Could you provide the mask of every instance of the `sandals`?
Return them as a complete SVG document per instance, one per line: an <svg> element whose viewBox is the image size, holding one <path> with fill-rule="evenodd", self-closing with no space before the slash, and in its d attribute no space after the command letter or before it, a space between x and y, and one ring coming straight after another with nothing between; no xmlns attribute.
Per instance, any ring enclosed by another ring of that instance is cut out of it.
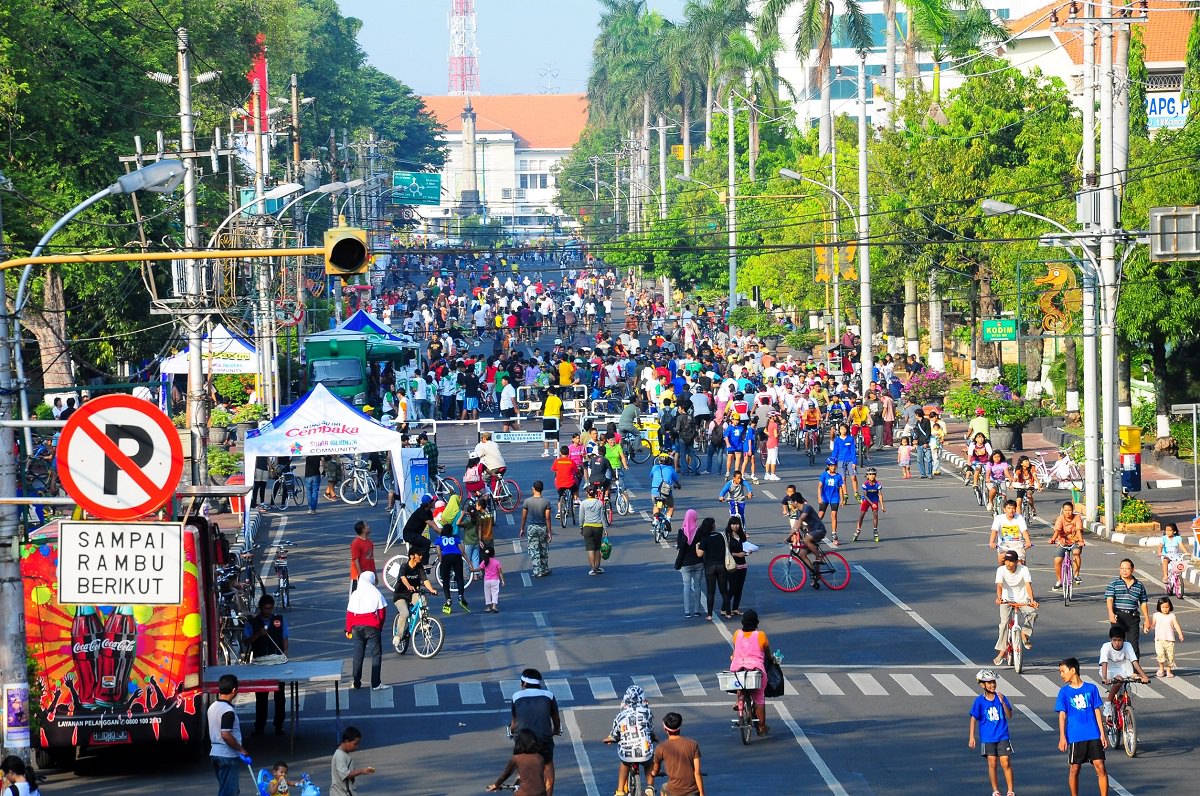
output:
<svg viewBox="0 0 1200 796"><path fill-rule="evenodd" d="M764 728L760 728L757 732L758 737L764 737L768 735L770 731L769 727Z"/></svg>
<svg viewBox="0 0 1200 796"><path fill-rule="evenodd" d="M738 610L735 610L731 612L733 616L742 616L744 615L742 611Z"/></svg>

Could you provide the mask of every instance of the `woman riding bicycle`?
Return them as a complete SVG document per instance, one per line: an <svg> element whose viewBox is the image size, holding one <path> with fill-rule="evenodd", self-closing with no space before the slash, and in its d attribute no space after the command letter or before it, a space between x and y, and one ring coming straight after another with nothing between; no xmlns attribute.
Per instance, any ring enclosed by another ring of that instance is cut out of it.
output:
<svg viewBox="0 0 1200 796"><path fill-rule="evenodd" d="M1015 490L1018 507L1018 513L1026 514L1036 518L1036 510L1033 496L1039 487L1035 470L1032 464L1027 456L1021 456L1013 470L1011 476Z"/></svg>
<svg viewBox="0 0 1200 796"><path fill-rule="evenodd" d="M968 464L974 471L974 484L979 485L980 472L989 462L992 452L991 446L987 438L982 432L977 432L964 450Z"/></svg>
<svg viewBox="0 0 1200 796"><path fill-rule="evenodd" d="M1074 511L1074 504L1070 501L1065 501L1053 526L1050 544L1058 547L1054 560L1054 571L1056 579L1054 590L1062 589L1061 576L1063 559L1068 555L1072 557L1074 569L1074 583L1081 583L1081 549L1086 543L1083 536L1083 516Z"/></svg>
<svg viewBox="0 0 1200 796"><path fill-rule="evenodd" d="M766 657L771 654L769 642L765 633L758 630L759 619L756 611L752 609L746 611L742 619L742 628L734 633L730 670L735 672L747 669L755 669L761 672L760 686L751 694L758 724L757 733L760 737L768 734L769 730L766 721L765 701L766 675ZM735 707L740 710L744 696L739 692L738 703Z"/></svg>
<svg viewBox="0 0 1200 796"><path fill-rule="evenodd" d="M1010 466L1002 452L994 449L986 466L988 486L987 506L992 506L997 494L1002 494L1005 490L1005 485L1010 475Z"/></svg>

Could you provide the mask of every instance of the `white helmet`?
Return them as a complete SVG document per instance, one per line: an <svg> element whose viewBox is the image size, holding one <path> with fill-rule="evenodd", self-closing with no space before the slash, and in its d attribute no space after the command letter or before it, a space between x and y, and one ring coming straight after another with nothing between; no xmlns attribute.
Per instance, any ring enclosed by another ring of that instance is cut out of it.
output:
<svg viewBox="0 0 1200 796"><path fill-rule="evenodd" d="M989 669L982 669L976 673L976 681L980 683L987 682L996 682L997 678L993 670Z"/></svg>
<svg viewBox="0 0 1200 796"><path fill-rule="evenodd" d="M554 342L554 345L559 346L557 345L562 345L562 341L560 338L556 338Z"/></svg>

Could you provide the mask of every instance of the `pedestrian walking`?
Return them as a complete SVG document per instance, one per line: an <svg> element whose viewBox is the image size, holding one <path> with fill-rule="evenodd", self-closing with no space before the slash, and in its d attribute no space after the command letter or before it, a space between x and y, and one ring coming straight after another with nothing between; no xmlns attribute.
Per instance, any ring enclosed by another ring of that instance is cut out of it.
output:
<svg viewBox="0 0 1200 796"><path fill-rule="evenodd" d="M1014 780L1010 760L1013 753L1009 734L1008 721L1012 715L1012 704L997 688L996 675L991 669L982 669L976 675L983 693L976 697L969 713L970 718L968 747L972 749L979 748L981 756L987 759L989 777L994 796L999 793L998 767L1003 770L1008 795L1014 793Z"/></svg>
<svg viewBox="0 0 1200 796"><path fill-rule="evenodd" d="M550 513L550 501L542 495L544 484L540 479L532 483L532 495L523 501L519 537L528 537L528 549L533 577L543 577L551 574L548 558L548 550L552 535L552 523Z"/></svg>
<svg viewBox="0 0 1200 796"><path fill-rule="evenodd" d="M1173 611L1173 603L1169 597L1164 596L1157 601L1157 609L1153 619L1153 628L1155 635L1155 646L1158 665L1156 676L1161 677L1174 677L1176 639L1181 643L1184 639L1183 631Z"/></svg>
<svg viewBox="0 0 1200 796"><path fill-rule="evenodd" d="M238 796L240 791L238 782L240 766L253 764L248 752L242 744L240 721L232 704L238 691L238 678L231 674L223 674L218 681L218 699L209 706L207 713L207 724L210 743L210 757L218 784L218 796Z"/></svg>
<svg viewBox="0 0 1200 796"><path fill-rule="evenodd" d="M498 613L498 601L500 590L504 585L503 568L492 547L488 545L483 548L481 562L479 569L482 575L485 604L485 612Z"/></svg>
<svg viewBox="0 0 1200 796"><path fill-rule="evenodd" d="M1064 684L1059 690L1056 701L1059 729L1058 750L1068 754L1069 774L1068 782L1071 796L1078 796L1078 786L1081 767L1085 763L1091 763L1096 773L1098 786L1101 794L1108 794L1108 778L1105 761L1105 750L1108 744L1103 725L1102 710L1103 701L1096 684L1084 682L1079 675L1079 660L1073 657L1062 660L1059 665L1059 674Z"/></svg>
<svg viewBox="0 0 1200 796"><path fill-rule="evenodd" d="M604 505L598 498L598 488L590 485L587 490L587 496L580 504L581 533L589 565L589 575L603 574L601 546L604 533Z"/></svg>
<svg viewBox="0 0 1200 796"><path fill-rule="evenodd" d="M736 564L735 569L727 573L731 602L731 614L735 616L741 616L743 612L739 608L748 572L748 557L755 547L749 542L748 537L742 517L734 515L729 518L725 532L725 536L732 556Z"/></svg>
<svg viewBox="0 0 1200 796"><path fill-rule="evenodd" d="M348 726L342 733L341 742L331 758L331 777L330 796L356 796L357 792L356 781L359 776L375 774L376 769L372 766L355 768L351 755L358 750L362 737L362 732L353 726Z"/></svg>
<svg viewBox="0 0 1200 796"><path fill-rule="evenodd" d="M1118 576L1111 581L1105 589L1105 593L1109 622L1119 626L1125 631L1126 639L1132 646L1136 655L1140 658L1139 636L1142 625L1148 632L1151 623L1148 611L1148 592L1134 575L1134 563L1128 557L1120 562ZM1138 619L1139 611L1143 620L1139 623Z"/></svg>
<svg viewBox="0 0 1200 796"><path fill-rule="evenodd" d="M365 520L360 520L354 525L355 536L350 545L350 563L351 592L357 588L359 577L363 572L376 573L376 566L374 556L374 543L370 539L371 530L369 525Z"/></svg>
<svg viewBox="0 0 1200 796"><path fill-rule="evenodd" d="M677 553L675 569L681 572L683 595L683 606L684 618L699 617L701 612L704 564L697 552L698 515L694 509L688 509L676 538Z"/></svg>
<svg viewBox="0 0 1200 796"><path fill-rule="evenodd" d="M364 658L369 654L372 663L371 686L373 690L383 690L380 675L382 660L381 632L386 611L383 598L375 584L375 572L367 571L359 575L358 586L350 595L347 606L345 631L347 638L354 640L354 653L352 669L353 688L358 689L362 687L362 673Z"/></svg>
<svg viewBox="0 0 1200 796"><path fill-rule="evenodd" d="M321 493L321 456L306 456L303 471L308 509L308 514L315 514Z"/></svg>

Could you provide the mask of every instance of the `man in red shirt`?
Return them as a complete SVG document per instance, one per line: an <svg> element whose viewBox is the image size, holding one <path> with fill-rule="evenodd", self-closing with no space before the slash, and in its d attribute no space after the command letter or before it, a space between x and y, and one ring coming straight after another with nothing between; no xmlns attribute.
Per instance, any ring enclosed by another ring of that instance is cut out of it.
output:
<svg viewBox="0 0 1200 796"><path fill-rule="evenodd" d="M566 493L575 493L579 474L579 468L573 459L569 456L570 450L568 446L564 445L559 448L560 455L555 459L551 466L554 477L555 486L560 498ZM562 516L560 510L556 515L556 520Z"/></svg>
<svg viewBox="0 0 1200 796"><path fill-rule="evenodd" d="M368 522L360 520L354 526L356 536L350 546L352 591L357 587L359 576L362 572L376 573L376 565L374 557L374 544L370 539L370 528Z"/></svg>

